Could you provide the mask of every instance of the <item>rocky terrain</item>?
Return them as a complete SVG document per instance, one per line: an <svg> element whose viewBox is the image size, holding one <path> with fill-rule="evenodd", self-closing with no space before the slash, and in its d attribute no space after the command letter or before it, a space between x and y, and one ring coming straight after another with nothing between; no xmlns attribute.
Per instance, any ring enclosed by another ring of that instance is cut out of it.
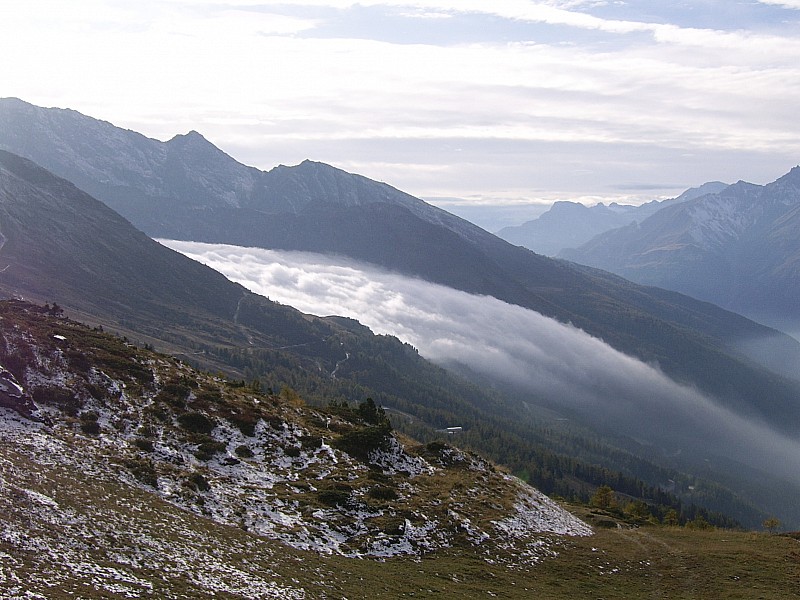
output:
<svg viewBox="0 0 800 600"><path fill-rule="evenodd" d="M368 399L357 407L334 403L327 409L307 408L292 389L263 393L256 382L247 384L196 371L176 359L136 347L121 339L61 317L58 309L11 301L0 304L0 405L0 501L5 523L0 539L0 588L11 597L52 597L47 590L73 590L83 598L86 589L133 597L149 597L166 584L164 597L181 597L179 589L260 597L303 597L307 591L265 565L283 547L292 552L384 560L400 557L420 558L453 548L469 548L489 564L518 570L556 556L563 536L589 536L592 529L545 496L473 454L462 451L442 441L420 445L394 435L382 409Z"/></svg>

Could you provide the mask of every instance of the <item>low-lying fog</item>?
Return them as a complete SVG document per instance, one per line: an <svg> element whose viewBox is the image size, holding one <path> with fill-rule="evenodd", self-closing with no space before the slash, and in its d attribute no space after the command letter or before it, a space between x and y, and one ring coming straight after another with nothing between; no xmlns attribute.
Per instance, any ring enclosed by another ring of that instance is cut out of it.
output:
<svg viewBox="0 0 800 600"><path fill-rule="evenodd" d="M175 241L161 241L168 246L219 271L254 292L311 314L348 316L359 320L377 333L391 334L415 346L423 356L442 365L460 363L483 375L524 386L532 395L602 428L660 444L672 451L680 448L735 459L795 482L800 482L800 445L762 424L753 423L693 389L675 383L655 367L625 355L576 328L491 297L481 297L385 271L341 257Z"/></svg>

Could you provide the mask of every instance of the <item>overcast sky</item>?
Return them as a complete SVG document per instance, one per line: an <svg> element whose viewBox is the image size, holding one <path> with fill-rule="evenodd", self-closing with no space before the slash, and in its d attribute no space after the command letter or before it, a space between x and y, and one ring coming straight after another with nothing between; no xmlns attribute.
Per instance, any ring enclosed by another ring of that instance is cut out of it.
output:
<svg viewBox="0 0 800 600"><path fill-rule="evenodd" d="M15 96L38 105L67 107L162 140L195 129L241 162L266 169L311 158L383 181L448 209L448 197L463 205L503 207L559 200L638 202L672 195L709 180L770 182L800 162L800 0L595 1L591 0L307 0L303 2L263 0L140 0L136 2L105 0L0 0L0 97ZM525 213L501 214L522 221Z"/></svg>

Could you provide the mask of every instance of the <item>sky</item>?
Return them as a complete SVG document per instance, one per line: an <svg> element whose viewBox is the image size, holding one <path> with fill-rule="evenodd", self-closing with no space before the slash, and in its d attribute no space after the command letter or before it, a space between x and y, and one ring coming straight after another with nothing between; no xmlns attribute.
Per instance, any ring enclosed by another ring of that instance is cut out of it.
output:
<svg viewBox="0 0 800 600"><path fill-rule="evenodd" d="M715 452L800 484L800 444L756 419L740 415L694 389L678 384L662 373L656 365L649 365L622 353L573 326L557 322L538 313L490 297L474 295L380 269L340 257L193 242L159 240L163 244L213 268L256 293L315 315L341 315L355 318L379 334L394 335L417 348L422 356L445 366L465 365L485 377L515 384L535 397L555 403L566 414L578 414L602 429L606 427L623 434L638 433L644 443L659 442L700 446L698 452Z"/></svg>
<svg viewBox="0 0 800 600"><path fill-rule="evenodd" d="M194 129L241 162L263 169L314 159L385 182L477 222L491 231L531 218L555 200L635 203L669 197L707 181L769 183L800 162L800 0L539 0L302 0L137 0L0 0L0 97L17 97L40 106L70 108L163 141Z"/></svg>

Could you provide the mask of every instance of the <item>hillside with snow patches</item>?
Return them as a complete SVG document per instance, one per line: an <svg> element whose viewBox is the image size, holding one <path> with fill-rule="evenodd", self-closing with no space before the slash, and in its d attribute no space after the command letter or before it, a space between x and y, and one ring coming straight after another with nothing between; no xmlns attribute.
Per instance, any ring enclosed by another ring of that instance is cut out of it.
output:
<svg viewBox="0 0 800 600"><path fill-rule="evenodd" d="M519 569L557 555L562 536L591 536L591 529L545 496L478 457L437 441L422 446L394 435L381 409L368 401L357 407L334 404L327 410L309 408L288 388L279 395L259 392L256 385L230 381L195 371L176 359L134 347L126 341L73 322L34 305L13 301L0 304L0 506L5 520L0 537L0 586L8 597L48 597L46 589L98 589L128 597L152 596L154 573L162 573L175 593L184 584L197 593L249 591L248 597L303 597L304 590L265 566L264 558L281 551L385 560L395 557L423 557L447 548L470 547L489 563ZM240 559L258 547L260 558L252 563ZM21 590L37 590L40 595L23 596Z"/></svg>

